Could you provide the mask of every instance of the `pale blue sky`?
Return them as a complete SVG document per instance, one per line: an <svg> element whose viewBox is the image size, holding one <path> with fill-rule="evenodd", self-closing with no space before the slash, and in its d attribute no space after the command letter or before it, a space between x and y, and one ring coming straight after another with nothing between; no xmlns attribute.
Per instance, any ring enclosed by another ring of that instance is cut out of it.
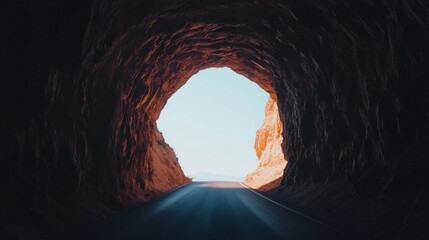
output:
<svg viewBox="0 0 429 240"><path fill-rule="evenodd" d="M257 129L261 126L264 116L264 109L269 95L257 85L244 77L227 68L210 68L199 72L190 78L188 82L169 99L157 122L158 128L163 134L167 143L175 150L180 164L186 175L191 176L195 173L204 172L232 176L243 177L257 167L257 158L253 147Z"/></svg>

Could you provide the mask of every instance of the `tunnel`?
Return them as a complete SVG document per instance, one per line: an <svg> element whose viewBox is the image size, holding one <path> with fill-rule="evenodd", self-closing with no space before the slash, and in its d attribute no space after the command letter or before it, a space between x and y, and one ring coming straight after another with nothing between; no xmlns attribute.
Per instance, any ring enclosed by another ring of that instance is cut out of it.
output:
<svg viewBox="0 0 429 240"><path fill-rule="evenodd" d="M429 13L429 4L422 0L374 1L370 0L352 1L301 1L271 0L267 1L179 0L138 1L134 0L54 1L24 1L7 2L1 24L6 33L2 40L2 63L6 76L2 82L2 112L1 177L2 195L1 234L7 239L58 239L69 229L138 205L190 181L183 173L175 155L159 133L155 123L167 101L189 78L200 70L216 67L228 67L254 82L267 92L277 106L282 129L282 151L289 161L277 186L266 190L266 194L280 201L290 203L311 213L345 231L362 233L368 239L425 239L429 234L427 224L429 118ZM155 163L161 154L162 163Z"/></svg>

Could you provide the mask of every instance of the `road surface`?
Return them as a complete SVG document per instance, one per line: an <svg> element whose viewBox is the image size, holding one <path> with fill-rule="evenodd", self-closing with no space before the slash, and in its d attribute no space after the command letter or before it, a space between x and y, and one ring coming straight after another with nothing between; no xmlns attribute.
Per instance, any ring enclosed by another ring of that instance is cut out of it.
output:
<svg viewBox="0 0 429 240"><path fill-rule="evenodd" d="M172 240L183 239L196 239L200 240L209 239L233 240L238 239L303 239L307 240L316 239L347 239L343 235L292 210L288 209L257 194L237 182L195 182L179 188L158 199L149 202L128 212L122 213L100 223L89 226L71 235L71 239L135 240L160 239Z"/></svg>

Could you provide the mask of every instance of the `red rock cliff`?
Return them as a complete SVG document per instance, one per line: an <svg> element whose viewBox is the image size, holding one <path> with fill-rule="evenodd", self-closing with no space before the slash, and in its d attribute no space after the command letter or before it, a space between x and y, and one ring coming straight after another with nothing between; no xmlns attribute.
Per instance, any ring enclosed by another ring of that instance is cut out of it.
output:
<svg viewBox="0 0 429 240"><path fill-rule="evenodd" d="M245 183L253 188L259 188L267 184L273 187L277 186L280 182L285 167L287 163L287 159L285 159L281 146L283 140L282 133L282 125L280 120L276 101L270 98L267 103L265 109L265 118L261 127L257 130L255 144L254 146L259 162L257 169L245 177ZM268 184L272 182L274 184Z"/></svg>
<svg viewBox="0 0 429 240"><path fill-rule="evenodd" d="M191 181L191 179L185 176L183 172L173 149L166 143L162 133L158 129L154 128L152 138L150 139L150 143L146 153L145 158L150 159L150 163L146 164L130 169L130 171L137 171L128 174L133 174L137 177L128 181L128 185L134 189L133 194L128 194L133 190L125 191L121 194L121 201L127 206L132 206L137 204L142 200L148 200L172 189L180 185ZM135 190L137 189L142 189L139 191Z"/></svg>

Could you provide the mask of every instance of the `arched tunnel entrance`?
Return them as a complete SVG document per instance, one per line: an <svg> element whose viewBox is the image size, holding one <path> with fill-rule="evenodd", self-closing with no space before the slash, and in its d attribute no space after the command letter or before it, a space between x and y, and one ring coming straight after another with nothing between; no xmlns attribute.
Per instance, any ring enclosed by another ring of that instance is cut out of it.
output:
<svg viewBox="0 0 429 240"><path fill-rule="evenodd" d="M84 4L77 1L51 2L8 3L11 11L5 11L6 36L3 43L6 81L2 101L5 105L2 132L5 140L2 145L1 186L8 195L2 201L2 221L14 226L5 236L12 236L43 218L45 226L53 226L60 222L65 226L81 223L90 206L99 205L100 212L92 215L102 216L109 209L133 206L189 181L173 164L166 178L158 178L152 164L151 154L157 141L156 121L167 101L195 72L210 67L227 67L255 82L276 101L284 140L281 149L289 159L278 187L267 194L322 215L328 219L348 219L335 223L340 227L368 234L368 238L389 239L425 238L427 231L422 225L427 219L429 137L429 93L428 76L429 6L425 0L391 2L385 1L285 1L162 0L156 1L100 0ZM70 204L82 210L64 213ZM156 188L157 182L162 181L163 189Z"/></svg>
<svg viewBox="0 0 429 240"><path fill-rule="evenodd" d="M212 180L244 181L246 176L246 184L254 187L267 184L281 177L286 163L281 147L282 140L281 133L281 125L275 100L269 99L268 94L248 79L234 72L228 68L207 68L192 76L184 86L169 99L157 122L157 126L167 142L174 150L184 173L195 181Z"/></svg>
<svg viewBox="0 0 429 240"><path fill-rule="evenodd" d="M145 107L149 107L152 103L154 109L150 110L150 119L134 117L133 118L139 121L139 124L146 125L150 124L149 130L145 131L146 136L141 148L147 150L139 152L137 148L136 154L144 154L140 171L133 168L132 178L129 183L124 183L131 185L132 196L141 196L131 201L140 201L152 196L145 194L150 193L156 195L190 180L184 174L177 157L174 152L165 140L158 128L156 122L169 97L173 95L179 88L183 88L188 79L184 79L180 82L175 82L177 79L170 79L174 84L166 88L166 83L160 84L157 82L150 83L149 88L153 88L157 94L153 96L145 96L138 105L133 111L139 117L143 112L143 116L148 117L149 113L144 113ZM281 146L283 139L281 135L282 130L281 121L279 117L276 100L276 95L270 90L271 94L267 94L271 87L264 85L260 86L260 79L253 80L257 75L254 73L251 80L244 77L247 80L256 82L269 97L268 108L265 113L266 117L271 118L269 123L265 123L264 128L257 136L255 128L254 132L255 136L259 141L255 147L256 155L261 161L257 168L251 169L255 172L249 171L245 182L252 187L259 187L263 185L268 184L275 180L271 188L278 186L285 166L285 158ZM124 139L121 145L127 150L129 150L129 139ZM254 69L250 70L250 66L246 66L241 63L235 63L243 67L251 73L256 71ZM215 110L206 105L210 114L216 114ZM230 155L235 155L234 151L231 149ZM218 149L214 151L223 151L226 149ZM212 89L206 89L203 91L212 91ZM139 158L138 155L129 158ZM174 70L170 74L177 74ZM260 117L265 116L262 112ZM125 203L130 204L127 199ZM175 127L179 127L175 122ZM141 195L136 195L141 191ZM227 58L222 61L228 61ZM200 69L196 69L196 73ZM123 122L123 118L119 120ZM246 122L250 122L249 118ZM202 93L206 95L209 93Z"/></svg>

